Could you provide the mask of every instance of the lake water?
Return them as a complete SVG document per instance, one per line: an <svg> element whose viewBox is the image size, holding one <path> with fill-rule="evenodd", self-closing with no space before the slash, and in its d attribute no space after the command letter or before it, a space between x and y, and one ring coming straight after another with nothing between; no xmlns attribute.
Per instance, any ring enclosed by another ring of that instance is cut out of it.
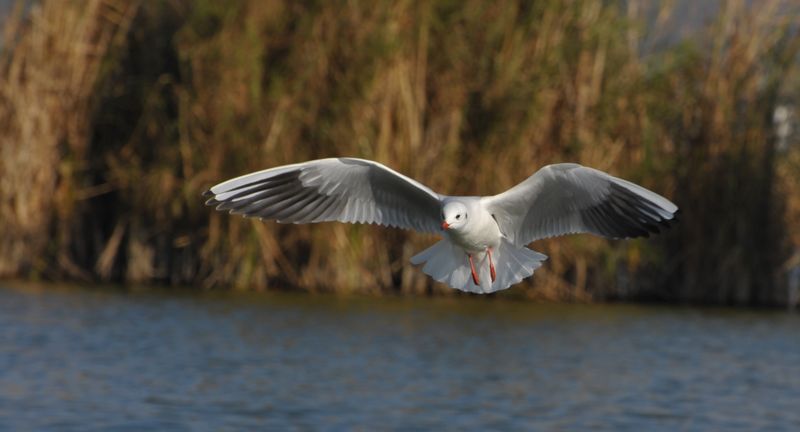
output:
<svg viewBox="0 0 800 432"><path fill-rule="evenodd" d="M338 297L280 294L199 294L0 284L0 430L126 430L229 431L250 430L704 430L800 430L800 316L786 312L626 306L528 304L482 298L422 299Z"/></svg>

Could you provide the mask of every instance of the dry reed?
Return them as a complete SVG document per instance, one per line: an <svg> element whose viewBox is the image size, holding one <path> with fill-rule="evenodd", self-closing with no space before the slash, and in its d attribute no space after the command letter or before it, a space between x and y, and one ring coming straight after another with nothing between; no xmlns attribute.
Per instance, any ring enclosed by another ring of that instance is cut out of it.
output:
<svg viewBox="0 0 800 432"><path fill-rule="evenodd" d="M78 202L93 194L94 190L80 183L86 171L92 168L85 165L85 156L92 132L93 92L100 77L103 62L120 35L126 34L136 3L110 0L46 2L32 6L27 15L22 19L23 3L19 2L6 26L3 55L0 59L0 124L4 125L0 139L0 219L3 223L0 245L0 276L46 273L54 257L62 270L72 277L89 278L91 270L82 268L70 259L69 249L74 233L69 230Z"/></svg>
<svg viewBox="0 0 800 432"><path fill-rule="evenodd" d="M714 27L685 43L642 58L638 1L627 2L628 8L597 0L523 2L517 1L304 3L291 1L240 1L114 2L97 0L89 3L47 1L17 26L4 53L0 100L0 123L4 125L0 193L10 198L2 203L1 274L234 287L245 289L298 288L312 291L449 292L410 267L407 259L434 238L367 226L336 225L288 226L245 220L204 209L198 193L220 180L256 169L320 157L351 155L379 160L447 194L492 194L508 188L545 164L573 160L621 175L674 198L684 211L679 228L654 241L619 242L581 236L538 242L535 247L552 257L533 279L507 295L555 299L642 298L764 304L782 302L782 265L800 241L791 218L797 217L797 145L777 158L772 113L778 103L796 103L797 82L790 80L798 58L797 13L779 0L751 9L729 0Z"/></svg>

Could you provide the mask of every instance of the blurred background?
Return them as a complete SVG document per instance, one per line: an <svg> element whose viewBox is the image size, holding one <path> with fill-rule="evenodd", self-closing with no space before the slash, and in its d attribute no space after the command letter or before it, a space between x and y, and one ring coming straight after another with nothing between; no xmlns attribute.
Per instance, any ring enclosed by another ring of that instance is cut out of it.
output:
<svg viewBox="0 0 800 432"><path fill-rule="evenodd" d="M0 0L0 412L0 430L705 430L800 430L800 314L784 312L800 303L800 5L797 0L294 1L290 0ZM201 191L228 178L278 165L338 155L375 159L446 194L495 194L518 183L546 164L577 161L638 183L672 199L681 208L680 221L657 237L619 242L582 234L537 242L531 246L551 257L531 278L494 296L469 296L435 283L407 261L436 238L381 227L334 224L288 226L242 219L205 207Z"/></svg>
<svg viewBox="0 0 800 432"><path fill-rule="evenodd" d="M532 246L551 258L533 277L504 295L562 300L648 300L747 305L796 305L800 262L800 150L798 134L798 3L790 1L484 1L372 2L68 0L6 3L0 78L0 248L2 277L264 290L269 288L345 292L451 293L408 264L408 258L435 240L421 235L369 226L288 226L244 220L207 209L200 195L206 187L247 172L321 157L354 156L378 160L446 194L495 194L517 183L545 164L573 161L613 173L668 196L681 207L680 223L663 235L644 240L615 242L583 235L538 242Z"/></svg>

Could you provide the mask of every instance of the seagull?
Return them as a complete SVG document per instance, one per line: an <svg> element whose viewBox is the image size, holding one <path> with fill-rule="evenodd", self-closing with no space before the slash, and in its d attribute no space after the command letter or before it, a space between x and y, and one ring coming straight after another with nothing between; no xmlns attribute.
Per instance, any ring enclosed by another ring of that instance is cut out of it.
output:
<svg viewBox="0 0 800 432"><path fill-rule="evenodd" d="M675 218L678 207L667 199L645 188L595 169L572 163L548 164L511 189L494 196L450 196L437 193L426 186L377 162L357 158L342 157L315 160L272 168L244 175L213 186L205 192L206 204L230 213L283 223L314 223L330 221L374 224L440 235L443 239L410 259L413 265L423 265L422 271L437 281L462 291L483 294L505 289L532 275L548 257L525 246L536 240L569 234L589 233L609 238L634 238L656 233Z"/></svg>

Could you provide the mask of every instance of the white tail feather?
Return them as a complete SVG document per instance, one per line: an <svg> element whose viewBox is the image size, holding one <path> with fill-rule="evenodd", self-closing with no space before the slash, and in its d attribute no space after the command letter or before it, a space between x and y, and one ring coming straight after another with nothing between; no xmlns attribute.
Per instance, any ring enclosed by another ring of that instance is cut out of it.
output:
<svg viewBox="0 0 800 432"><path fill-rule="evenodd" d="M503 238L500 245L492 251L492 257L496 272L496 280L492 283L488 255L484 252L473 254L473 261L478 272L480 285L476 285L472 279L470 266L466 252L446 239L442 240L411 258L411 263L415 265L424 264L423 271L434 279L453 288L468 292L484 294L505 289L527 277L531 276L547 257L546 255L533 251L525 247L517 247Z"/></svg>

